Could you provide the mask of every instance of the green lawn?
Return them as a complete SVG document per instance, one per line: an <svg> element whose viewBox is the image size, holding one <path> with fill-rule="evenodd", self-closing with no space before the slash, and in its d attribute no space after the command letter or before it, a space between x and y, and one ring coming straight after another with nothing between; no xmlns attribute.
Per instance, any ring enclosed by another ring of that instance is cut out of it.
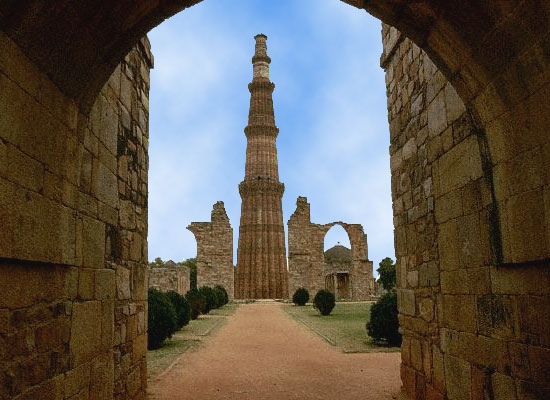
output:
<svg viewBox="0 0 550 400"><path fill-rule="evenodd" d="M201 343L205 338L218 330L223 324L228 316L232 315L236 310L239 304L233 303L229 303L220 309L212 310L207 316L201 316L196 320L192 321L181 330L175 333L171 338L166 340L164 346L156 350L149 350L147 353L148 378L150 379L162 372L172 364L183 353L187 351L191 351L199 347Z"/></svg>
<svg viewBox="0 0 550 400"><path fill-rule="evenodd" d="M337 303L331 314L327 316L323 316L309 304L301 307L292 305L286 305L282 307L291 317L303 324L331 344L340 348L345 352L399 351L399 348L393 347L385 347L374 344L371 339L367 334L365 326L370 317L370 307L372 303Z"/></svg>

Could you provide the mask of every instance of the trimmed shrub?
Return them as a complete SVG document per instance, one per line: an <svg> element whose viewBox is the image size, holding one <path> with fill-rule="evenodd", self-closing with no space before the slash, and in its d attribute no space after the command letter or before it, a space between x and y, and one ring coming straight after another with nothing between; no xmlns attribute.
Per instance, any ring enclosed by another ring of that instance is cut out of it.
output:
<svg viewBox="0 0 550 400"><path fill-rule="evenodd" d="M205 300L204 306L201 312L203 314L207 314L215 307L216 303L216 297L214 291L211 287L205 286L203 286L197 290L204 296Z"/></svg>
<svg viewBox="0 0 550 400"><path fill-rule="evenodd" d="M329 315L335 306L335 297L333 293L327 290L323 289L318 291L313 300L314 308L318 310L323 316Z"/></svg>
<svg viewBox="0 0 550 400"><path fill-rule="evenodd" d="M178 329L180 329L189 323L190 319L191 310L188 302L184 296L174 291L170 291L166 293L168 297L175 309L177 318L177 325Z"/></svg>
<svg viewBox="0 0 550 400"><path fill-rule="evenodd" d="M309 298L309 292L304 288L298 288L293 295L292 301L295 305L299 306L303 306L308 302Z"/></svg>
<svg viewBox="0 0 550 400"><path fill-rule="evenodd" d="M402 337L398 330L399 328L397 302L397 293L392 291L381 297L376 303L372 305L370 312L370 320L366 326L368 335L376 342L385 341L390 345L395 346L400 346L402 341Z"/></svg>
<svg viewBox="0 0 550 400"><path fill-rule="evenodd" d="M197 289L192 289L186 293L186 299L188 302L190 307L191 313L191 319L196 320L201 313L205 306L206 301L203 294Z"/></svg>
<svg viewBox="0 0 550 400"><path fill-rule="evenodd" d="M177 319L174 307L166 294L155 289L151 288L148 291L148 349L156 349L161 347L165 339L171 337L173 333L177 330Z"/></svg>
<svg viewBox="0 0 550 400"><path fill-rule="evenodd" d="M218 308L223 306L227 304L229 302L229 298L228 294L226 290L223 286L219 285L218 285L213 288L216 293L218 301Z"/></svg>

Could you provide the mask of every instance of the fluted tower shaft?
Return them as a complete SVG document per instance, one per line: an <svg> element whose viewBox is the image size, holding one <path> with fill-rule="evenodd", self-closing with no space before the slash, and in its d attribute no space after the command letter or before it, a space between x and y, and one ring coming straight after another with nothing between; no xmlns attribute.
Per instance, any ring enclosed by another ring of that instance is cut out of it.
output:
<svg viewBox="0 0 550 400"><path fill-rule="evenodd" d="M253 69L253 78L248 87L251 95L248 124L245 130L247 141L245 172L244 181L239 184L239 190L242 200L237 256L236 285L236 298L247 299L288 298L285 238L282 210L282 198L285 185L279 182L276 142L278 131L275 122L272 95L275 86L269 79L269 65L271 60L267 54L266 36L261 34L255 37L256 42L255 53L252 59Z"/></svg>

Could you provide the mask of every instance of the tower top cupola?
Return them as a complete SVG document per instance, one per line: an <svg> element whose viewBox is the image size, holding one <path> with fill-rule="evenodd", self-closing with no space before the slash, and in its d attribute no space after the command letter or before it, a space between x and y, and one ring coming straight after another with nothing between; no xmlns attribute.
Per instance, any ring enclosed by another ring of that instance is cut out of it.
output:
<svg viewBox="0 0 550 400"><path fill-rule="evenodd" d="M256 41L255 49L255 53L252 59L253 69L253 80L260 79L265 79L269 80L269 65L271 61L270 57L267 54L267 46L266 44L267 36L263 34L259 34L254 37Z"/></svg>

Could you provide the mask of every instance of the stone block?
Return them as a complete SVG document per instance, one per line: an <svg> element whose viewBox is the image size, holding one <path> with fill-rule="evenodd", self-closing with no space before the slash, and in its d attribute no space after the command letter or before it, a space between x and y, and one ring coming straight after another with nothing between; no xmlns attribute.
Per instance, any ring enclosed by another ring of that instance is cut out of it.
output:
<svg viewBox="0 0 550 400"><path fill-rule="evenodd" d="M530 379L531 374L530 370L528 345L520 343L514 342L509 342L508 345L510 357L511 370L512 376L522 379Z"/></svg>
<svg viewBox="0 0 550 400"><path fill-rule="evenodd" d="M487 267L483 267L479 268L471 268L467 270L467 282L469 286L469 292L472 294L488 294L491 290L491 282L489 268Z"/></svg>
<svg viewBox="0 0 550 400"><path fill-rule="evenodd" d="M411 337L409 336L403 336L402 340L401 351L401 361L406 365L411 366Z"/></svg>
<svg viewBox="0 0 550 400"><path fill-rule="evenodd" d="M129 299L131 298L130 285L130 270L122 266L116 266L116 290L117 300Z"/></svg>
<svg viewBox="0 0 550 400"><path fill-rule="evenodd" d="M437 241L440 259L440 267L442 271L450 271L458 269L460 266L460 261L458 237L458 230L456 220L452 220L439 225L439 233Z"/></svg>
<svg viewBox="0 0 550 400"><path fill-rule="evenodd" d="M418 287L418 282L419 280L418 276L418 271L414 270L416 271L408 271L406 277L407 275L406 281L407 279L407 286L403 287L404 288L414 288Z"/></svg>
<svg viewBox="0 0 550 400"><path fill-rule="evenodd" d="M548 378L550 375L550 349L542 347L534 346L529 346L529 364L531 367L532 380L537 383L541 384L540 383L548 385Z"/></svg>
<svg viewBox="0 0 550 400"><path fill-rule="evenodd" d="M70 337L70 323L68 319L62 318L57 318L51 322L36 329L35 334L35 343L37 351L42 352L51 351L59 346L68 344Z"/></svg>
<svg viewBox="0 0 550 400"><path fill-rule="evenodd" d="M444 92L440 92L430 103L428 106L428 128L430 137L438 136L440 134L446 129L447 125L447 116L445 104L445 97Z"/></svg>
<svg viewBox="0 0 550 400"><path fill-rule="evenodd" d="M548 268L544 268L540 266L524 266L521 268L509 268L503 267L499 268L493 267L490 268L490 273L493 293L498 294L547 294L550 283L550 275L548 272Z"/></svg>
<svg viewBox="0 0 550 400"><path fill-rule="evenodd" d="M115 271L111 269L102 269L95 271L95 284L94 291L95 299L100 300L113 300L115 297Z"/></svg>
<svg viewBox="0 0 550 400"><path fill-rule="evenodd" d="M513 337L516 332L515 326L518 321L514 321L514 311L509 297L501 296L497 296L493 294L488 294L478 297L477 301L478 323L480 333L491 336L506 337Z"/></svg>
<svg viewBox="0 0 550 400"><path fill-rule="evenodd" d="M413 369L402 364L401 365L401 378L404 390L407 395L411 398L416 398L416 377L417 375Z"/></svg>
<svg viewBox="0 0 550 400"><path fill-rule="evenodd" d="M432 381L435 387L441 391L445 391L445 372L444 357L442 352L438 346L432 344L432 363L433 367L432 372L433 373L432 377Z"/></svg>
<svg viewBox="0 0 550 400"><path fill-rule="evenodd" d="M446 354L444 357L445 365L445 375L448 400L470 400L471 388L471 368L469 363L459 358L451 356Z"/></svg>
<svg viewBox="0 0 550 400"><path fill-rule="evenodd" d="M105 300L101 302L101 346L104 351L108 351L112 348L113 344L114 332L114 300Z"/></svg>
<svg viewBox="0 0 550 400"><path fill-rule="evenodd" d="M82 268L79 273L78 296L80 300L91 300L95 298L95 292L94 294L95 284L95 271L92 269Z"/></svg>
<svg viewBox="0 0 550 400"><path fill-rule="evenodd" d="M7 176L11 181L31 190L38 192L43 188L44 182L44 167L41 163L25 154L16 147L11 145L7 145L5 151L7 154Z"/></svg>
<svg viewBox="0 0 550 400"><path fill-rule="evenodd" d="M468 182L480 178L482 174L481 159L477 139L473 135L455 146L449 151L440 157L438 161L434 164L434 168L438 171L433 173L438 176L438 182L435 187L435 196L437 197L447 193L454 189L464 187Z"/></svg>
<svg viewBox="0 0 550 400"><path fill-rule="evenodd" d="M441 292L444 294L470 294L470 283L468 277L467 270L463 269L458 270L450 271L445 271L441 272Z"/></svg>
<svg viewBox="0 0 550 400"><path fill-rule="evenodd" d="M443 317L443 326L453 329L471 332L475 332L477 327L476 320L476 302L474 296L464 295L442 295Z"/></svg>
<svg viewBox="0 0 550 400"><path fill-rule="evenodd" d="M426 400L445 400L445 396L435 388L431 385L427 385L426 390Z"/></svg>
<svg viewBox="0 0 550 400"><path fill-rule="evenodd" d="M479 267L483 265L482 244L479 216L478 214L471 214L458 218L457 222L458 232L458 245L460 246L459 257L461 267L468 268Z"/></svg>
<svg viewBox="0 0 550 400"><path fill-rule="evenodd" d="M68 268L59 266L51 266L47 268L39 264L5 264L0 270L0 300L0 308L16 309L29 307L37 303L44 302L44 303L60 301L67 296L66 287L66 283Z"/></svg>
<svg viewBox="0 0 550 400"><path fill-rule="evenodd" d="M521 262L541 259L545 257L546 253L546 236L544 220L545 220L543 189L538 189L529 192L525 192L512 197L507 200L505 208L507 228L503 235L503 240L508 242L509 246L504 245L504 249L509 248L509 253L505 252L504 257L506 262Z"/></svg>
<svg viewBox="0 0 550 400"><path fill-rule="evenodd" d="M94 195L101 201L114 208L117 208L118 204L118 184L116 175L103 164L99 162L94 164L94 168L97 168L97 172L93 174L94 180L92 183Z"/></svg>
<svg viewBox="0 0 550 400"><path fill-rule="evenodd" d="M463 114L466 112L466 107L454 88L451 84L447 84L444 89L444 94L447 116L447 123L450 125Z"/></svg>
<svg viewBox="0 0 550 400"><path fill-rule="evenodd" d="M505 340L457 330L442 328L440 334L442 350L447 354L461 358L469 362L488 369L502 371L510 370L507 345Z"/></svg>
<svg viewBox="0 0 550 400"><path fill-rule="evenodd" d="M113 395L114 383L113 379L114 373L114 366L113 357L106 356L99 359L94 360L91 366L90 381L90 395L89 400L108 400L112 399Z"/></svg>
<svg viewBox="0 0 550 400"><path fill-rule="evenodd" d="M70 345L71 359L71 366L75 367L91 360L97 354L101 351L101 341L102 311L101 302L97 301L90 301L86 302L73 304Z"/></svg>
<svg viewBox="0 0 550 400"><path fill-rule="evenodd" d="M514 380L509 376L500 373L496 373L491 376L492 381L492 385L494 397L495 400L517 400L516 394L516 390Z"/></svg>
<svg viewBox="0 0 550 400"><path fill-rule="evenodd" d="M82 215L81 222L81 234L77 238L81 237L77 245L81 249L82 263L85 267L94 268L104 268L105 252L105 224L102 222Z"/></svg>
<svg viewBox="0 0 550 400"><path fill-rule="evenodd" d="M397 289L398 306L399 312L406 315L410 315L414 316L416 313L416 308L415 295L414 290Z"/></svg>
<svg viewBox="0 0 550 400"><path fill-rule="evenodd" d="M424 319L425 321L430 322L433 320L435 311L434 308L434 302L433 300L429 298L425 298L420 301L420 305L419 309L420 313L420 317Z"/></svg>
<svg viewBox="0 0 550 400"><path fill-rule="evenodd" d="M120 226L124 229L131 230L135 228L136 224L136 218L135 205L130 201L121 200L119 206L120 206L119 213L119 220Z"/></svg>
<svg viewBox="0 0 550 400"><path fill-rule="evenodd" d="M436 221L439 223L443 223L449 220L460 216L463 214L461 194L460 190L457 189L446 194L436 199L435 204L435 211Z"/></svg>
<svg viewBox="0 0 550 400"><path fill-rule="evenodd" d="M438 266L435 262L431 262L423 264L419 268L419 283L420 287L434 287L439 286L440 278L440 274Z"/></svg>
<svg viewBox="0 0 550 400"><path fill-rule="evenodd" d="M64 390L66 398L70 398L70 397L79 393L82 388L87 387L90 383L90 369L91 367L89 363L87 363L78 366L72 369L65 374L64 386Z"/></svg>
<svg viewBox="0 0 550 400"><path fill-rule="evenodd" d="M484 204L482 196L482 188L487 186L483 179L480 179L467 184L462 188L462 209L464 214L469 214L479 212L487 204Z"/></svg>
<svg viewBox="0 0 550 400"><path fill-rule="evenodd" d="M423 371L422 345L420 340L416 338L413 337L411 340L411 364L416 371Z"/></svg>
<svg viewBox="0 0 550 400"><path fill-rule="evenodd" d="M407 141L403 147L402 152L402 154L403 160L407 160L417 153L417 148L416 139L413 137Z"/></svg>

